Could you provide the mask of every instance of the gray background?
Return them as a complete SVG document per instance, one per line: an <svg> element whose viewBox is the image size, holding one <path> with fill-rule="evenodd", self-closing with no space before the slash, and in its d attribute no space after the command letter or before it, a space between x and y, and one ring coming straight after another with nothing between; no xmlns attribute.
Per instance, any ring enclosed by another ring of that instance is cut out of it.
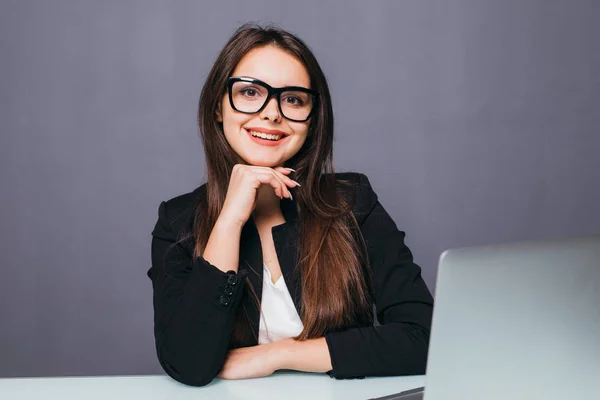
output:
<svg viewBox="0 0 600 400"><path fill-rule="evenodd" d="M335 163L338 170L366 172L384 205L403 231L430 288L434 290L437 258L444 248L497 242L600 233L600 128L600 30L598 1L400 1L394 2L248 1L212 2L190 1L46 1L2 0L0 4L0 222L0 376L139 374L160 372L153 349L151 287L145 274L150 265L150 237L160 201L191 190L204 181L203 154L195 123L196 104L203 81L218 52L238 24L249 20L276 23L300 35L311 46L325 70L332 89L336 119Z"/></svg>

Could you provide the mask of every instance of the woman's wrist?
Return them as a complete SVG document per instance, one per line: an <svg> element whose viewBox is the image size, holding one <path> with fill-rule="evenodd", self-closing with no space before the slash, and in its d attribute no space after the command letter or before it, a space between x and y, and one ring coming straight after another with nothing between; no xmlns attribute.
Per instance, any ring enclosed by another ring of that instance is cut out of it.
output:
<svg viewBox="0 0 600 400"><path fill-rule="evenodd" d="M321 338L299 341L292 339L284 339L270 344L272 347L273 353L272 358L275 366L275 370L284 369L295 370L309 372L326 372L332 369L330 356L328 347L324 337Z"/></svg>
<svg viewBox="0 0 600 400"><path fill-rule="evenodd" d="M290 357L291 351L295 343L294 339L284 339L268 344L270 353L269 358L273 361L274 370L287 369L292 369L290 366Z"/></svg>
<svg viewBox="0 0 600 400"><path fill-rule="evenodd" d="M217 220L212 230L217 229L225 231L231 231L235 232L242 229L245 223L227 217L222 215L217 218Z"/></svg>

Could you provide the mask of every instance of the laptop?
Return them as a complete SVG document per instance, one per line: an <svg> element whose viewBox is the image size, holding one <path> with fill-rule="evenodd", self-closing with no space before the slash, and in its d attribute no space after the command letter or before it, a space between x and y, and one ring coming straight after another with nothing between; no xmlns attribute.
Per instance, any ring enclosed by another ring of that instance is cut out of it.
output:
<svg viewBox="0 0 600 400"><path fill-rule="evenodd" d="M441 400L600 399L600 235L559 240L506 244L444 251L440 258L427 369L426 387L380 398L388 400Z"/></svg>

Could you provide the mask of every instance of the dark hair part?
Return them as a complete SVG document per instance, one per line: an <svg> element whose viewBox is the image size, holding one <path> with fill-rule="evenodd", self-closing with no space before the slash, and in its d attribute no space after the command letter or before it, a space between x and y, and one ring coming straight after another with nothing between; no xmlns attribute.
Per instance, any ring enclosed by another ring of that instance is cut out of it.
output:
<svg viewBox="0 0 600 400"><path fill-rule="evenodd" d="M294 191L297 210L300 219L299 260L296 270L300 273L302 297L301 318L305 327L297 339L318 338L329 332L346 328L358 323L366 324L372 322L371 281L368 273L366 251L356 220L352 214L350 202L339 194L336 187L344 182L335 179L333 172L333 113L330 93L326 79L315 57L306 44L293 34L273 26L262 27L254 24L245 24L236 31L219 54L205 82L199 101L198 121L205 152L207 174L206 195L200 199L195 215L193 234L197 237L193 257L202 255L213 227L221 211L226 195L231 171L238 158L224 136L221 125L216 119L217 108L226 92L226 81L243 57L252 49L268 46L274 46L297 58L306 68L310 77L311 88L319 93L320 99L310 121L308 135L303 147L285 165L296 170L295 179L302 185ZM240 309L233 337L234 341L242 337L244 312ZM248 292L252 295L254 291L247 280Z"/></svg>

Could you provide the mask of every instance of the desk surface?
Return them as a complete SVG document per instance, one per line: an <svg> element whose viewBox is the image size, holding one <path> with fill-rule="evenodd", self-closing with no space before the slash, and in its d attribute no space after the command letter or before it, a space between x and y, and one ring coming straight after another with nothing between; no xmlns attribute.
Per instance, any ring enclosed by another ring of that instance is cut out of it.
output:
<svg viewBox="0 0 600 400"><path fill-rule="evenodd" d="M293 400L298 399L307 400L326 400L330 399L351 400L363 400L379 397L422 386L426 383L424 376L366 378L357 380L335 380L324 374L315 374L284 371L264 378L232 381L217 379L205 387L190 387L180 384L166 376L77 377L43 378L24 378L0 379L0 399L44 399L49 398L94 400L99 399L127 399L162 400L174 398L181 400L189 399L250 400Z"/></svg>

